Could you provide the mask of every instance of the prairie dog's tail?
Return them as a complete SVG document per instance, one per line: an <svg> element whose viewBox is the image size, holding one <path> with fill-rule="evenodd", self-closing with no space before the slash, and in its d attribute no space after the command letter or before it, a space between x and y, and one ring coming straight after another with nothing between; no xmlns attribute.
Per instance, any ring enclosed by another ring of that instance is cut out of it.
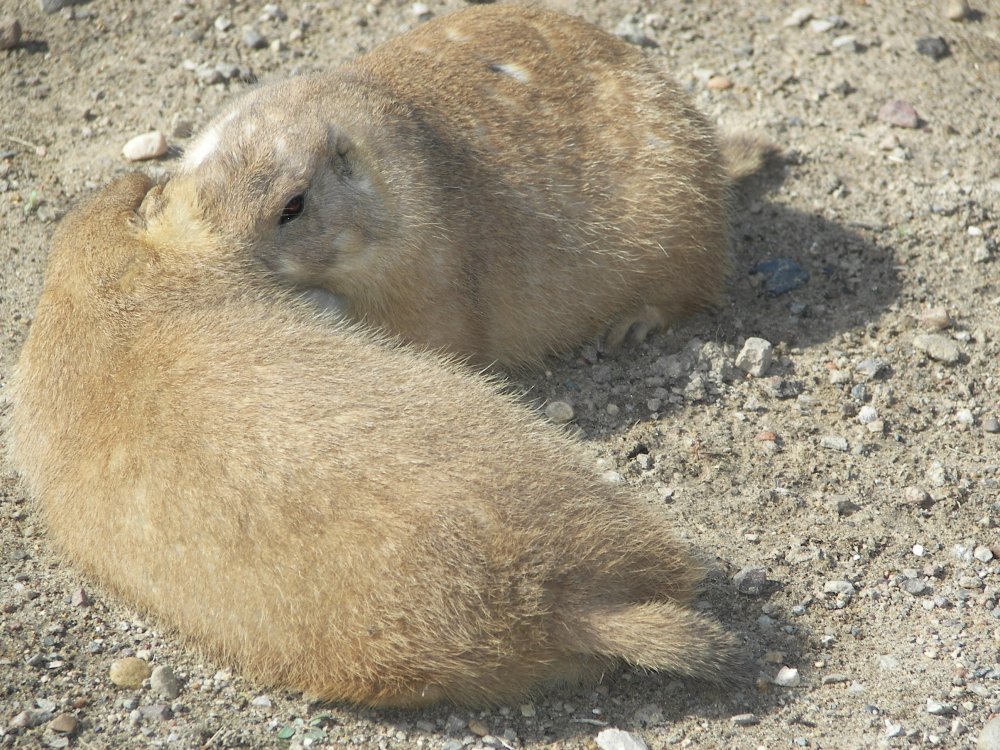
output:
<svg viewBox="0 0 1000 750"><path fill-rule="evenodd" d="M687 608L671 602L658 601L587 609L576 622L578 626L571 647L589 655L616 658L638 667L692 677L723 686L734 686L748 681L750 676L749 660L737 640L712 619L698 614Z"/></svg>
<svg viewBox="0 0 1000 750"><path fill-rule="evenodd" d="M768 160L778 154L780 150L775 144L761 136L753 134L724 134L721 139L720 148L729 181L735 183L758 172Z"/></svg>

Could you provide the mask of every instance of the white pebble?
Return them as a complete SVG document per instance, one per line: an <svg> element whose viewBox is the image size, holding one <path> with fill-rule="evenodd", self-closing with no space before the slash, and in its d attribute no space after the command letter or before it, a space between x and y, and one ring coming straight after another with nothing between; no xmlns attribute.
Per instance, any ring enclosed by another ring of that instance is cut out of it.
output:
<svg viewBox="0 0 1000 750"><path fill-rule="evenodd" d="M839 436L829 435L822 437L820 442L821 446L828 449L846 452L849 448L848 441L844 438Z"/></svg>
<svg viewBox="0 0 1000 750"><path fill-rule="evenodd" d="M925 552L925 548L920 544L916 544L912 547L912 551L914 555L919 557L923 556Z"/></svg>
<svg viewBox="0 0 1000 750"><path fill-rule="evenodd" d="M994 555L991 549L988 547L980 545L975 548L973 555L977 560L983 563L987 563L994 559Z"/></svg>
<svg viewBox="0 0 1000 750"><path fill-rule="evenodd" d="M783 666L773 679L774 684L784 687L795 687L799 685L801 680L798 670L787 666Z"/></svg>
<svg viewBox="0 0 1000 750"><path fill-rule="evenodd" d="M138 161L161 157L167 152L167 143L163 134L159 131L154 131L134 137L126 143L122 150L123 156L130 161Z"/></svg>
<svg viewBox="0 0 1000 750"><path fill-rule="evenodd" d="M878 412L872 405L865 405L860 408L856 419L863 425L870 424L878 419Z"/></svg>
<svg viewBox="0 0 1000 750"><path fill-rule="evenodd" d="M763 375L770 365L773 357L773 348L771 343L764 339L756 337L749 337L745 342L735 362L736 366L754 377L759 377Z"/></svg>
<svg viewBox="0 0 1000 750"><path fill-rule="evenodd" d="M783 25L787 27L800 27L813 17L813 12L811 8L803 7L796 10L784 20Z"/></svg>
<svg viewBox="0 0 1000 750"><path fill-rule="evenodd" d="M959 424L968 427L975 425L975 419L973 413L968 409L959 409L956 415L956 419Z"/></svg>
<svg viewBox="0 0 1000 750"><path fill-rule="evenodd" d="M855 588L850 581L842 580L834 580L828 581L824 584L824 593L843 595L853 595L855 592Z"/></svg>
<svg viewBox="0 0 1000 750"><path fill-rule="evenodd" d="M615 728L607 728L599 732L596 738L596 743L600 750L649 750L648 746L641 738L634 734Z"/></svg>

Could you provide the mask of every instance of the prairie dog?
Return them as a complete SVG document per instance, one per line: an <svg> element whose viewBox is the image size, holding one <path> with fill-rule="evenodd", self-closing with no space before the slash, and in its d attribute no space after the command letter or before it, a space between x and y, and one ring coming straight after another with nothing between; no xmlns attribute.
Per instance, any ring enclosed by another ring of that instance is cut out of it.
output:
<svg viewBox="0 0 1000 750"><path fill-rule="evenodd" d="M188 149L171 188L195 196L196 215L235 241L247 244L268 267L295 286L325 289L343 312L411 340L469 357L476 362L532 366L545 356L607 332L611 345L672 322L717 299L728 269L727 172L714 129L685 93L637 49L579 19L546 10L512 5L473 6L431 21L392 40L330 74L301 77L251 91L214 120Z"/></svg>
<svg viewBox="0 0 1000 750"><path fill-rule="evenodd" d="M671 534L668 521L655 507L601 482L582 466L579 446L485 379L435 355L410 349L323 314L267 277L203 223L177 227L172 206L139 174L115 182L64 219L55 236L42 295L12 386L11 455L61 551L92 578L260 682L297 689L322 699L386 706L416 706L440 700L474 704L508 702L550 682L594 677L619 660L724 684L739 675L742 648L715 621L688 608L703 571Z"/></svg>

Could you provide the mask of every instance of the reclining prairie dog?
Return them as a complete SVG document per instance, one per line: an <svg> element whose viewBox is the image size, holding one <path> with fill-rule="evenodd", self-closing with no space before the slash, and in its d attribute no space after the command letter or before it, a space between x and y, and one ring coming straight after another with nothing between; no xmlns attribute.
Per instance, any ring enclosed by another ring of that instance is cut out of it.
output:
<svg viewBox="0 0 1000 750"><path fill-rule="evenodd" d="M716 622L688 608L701 574L658 509L601 482L582 466L577 445L485 379L433 354L414 351L323 314L258 272L206 225L188 225L182 234L145 177L132 175L115 182L63 220L54 240L41 301L14 375L10 452L61 551L95 580L261 682L286 686L322 698L374 705L415 706L439 700L476 704L510 701L553 681L595 677L619 660L724 684L740 672L741 648Z"/></svg>
<svg viewBox="0 0 1000 750"><path fill-rule="evenodd" d="M535 7L475 6L431 21L394 39L331 74L302 77L251 91L214 120L188 149L171 189L191 203L191 213L252 250L267 266L296 286L327 290L342 311L412 340L488 363L532 366L545 355L607 333L611 345L670 323L718 298L728 268L727 172L713 126L695 109L689 97L637 49L581 20ZM762 154L758 143L734 140L732 174L751 170Z"/></svg>

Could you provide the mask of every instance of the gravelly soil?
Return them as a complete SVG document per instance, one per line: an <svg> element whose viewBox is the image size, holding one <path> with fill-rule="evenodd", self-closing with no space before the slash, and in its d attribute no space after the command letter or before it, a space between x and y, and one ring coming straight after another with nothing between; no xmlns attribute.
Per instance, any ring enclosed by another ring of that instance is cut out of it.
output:
<svg viewBox="0 0 1000 750"><path fill-rule="evenodd" d="M0 472L0 747L245 747L276 746L592 748L603 724L640 735L650 747L973 747L984 724L1000 711L1000 282L1000 4L979 0L965 21L951 22L934 2L815 2L813 21L837 17L829 29L784 24L798 5L772 0L753 3L559 0L550 4L613 30L625 19L656 45L648 51L693 90L700 106L727 128L762 131L785 149L785 158L741 190L734 227L735 270L724 305L638 347L610 355L588 346L520 384L541 404L557 399L572 403L580 436L594 447L597 467L662 503L683 537L719 561L702 603L743 637L762 674L758 685L726 696L663 676L620 670L595 687L566 688L538 697L529 705L472 713L447 707L416 713L373 712L312 704L303 697L250 685L95 589L55 556L8 464ZM129 137L156 128L168 133L171 154L142 168L157 174L185 147L184 122L196 129L247 83L199 81L198 65L229 63L265 81L330 67L419 22L409 1L284 3L287 18L260 21L263 3L100 0L46 16L34 0L4 0L0 14L16 15L25 31L21 47L0 54L0 382L4 385L32 319L53 224L81 195L132 167L119 154ZM150 688L119 690L107 678L112 660L134 653L179 675L180 696L167 701ZM788 258L809 274L805 285L775 297L752 267L772 258ZM773 343L775 359L763 377L751 378L732 364L750 335ZM879 119L882 105L898 98L916 108L919 128L900 128ZM951 54L938 60L917 51L918 39L942 36ZM281 47L252 50L240 41L247 25ZM74 734L56 733L47 719L65 712L78 719ZM769 682L784 665L798 670L800 684L785 688ZM920 345L926 334L940 335L931 353L958 361L934 360ZM427 0L437 15L462 3Z"/></svg>

